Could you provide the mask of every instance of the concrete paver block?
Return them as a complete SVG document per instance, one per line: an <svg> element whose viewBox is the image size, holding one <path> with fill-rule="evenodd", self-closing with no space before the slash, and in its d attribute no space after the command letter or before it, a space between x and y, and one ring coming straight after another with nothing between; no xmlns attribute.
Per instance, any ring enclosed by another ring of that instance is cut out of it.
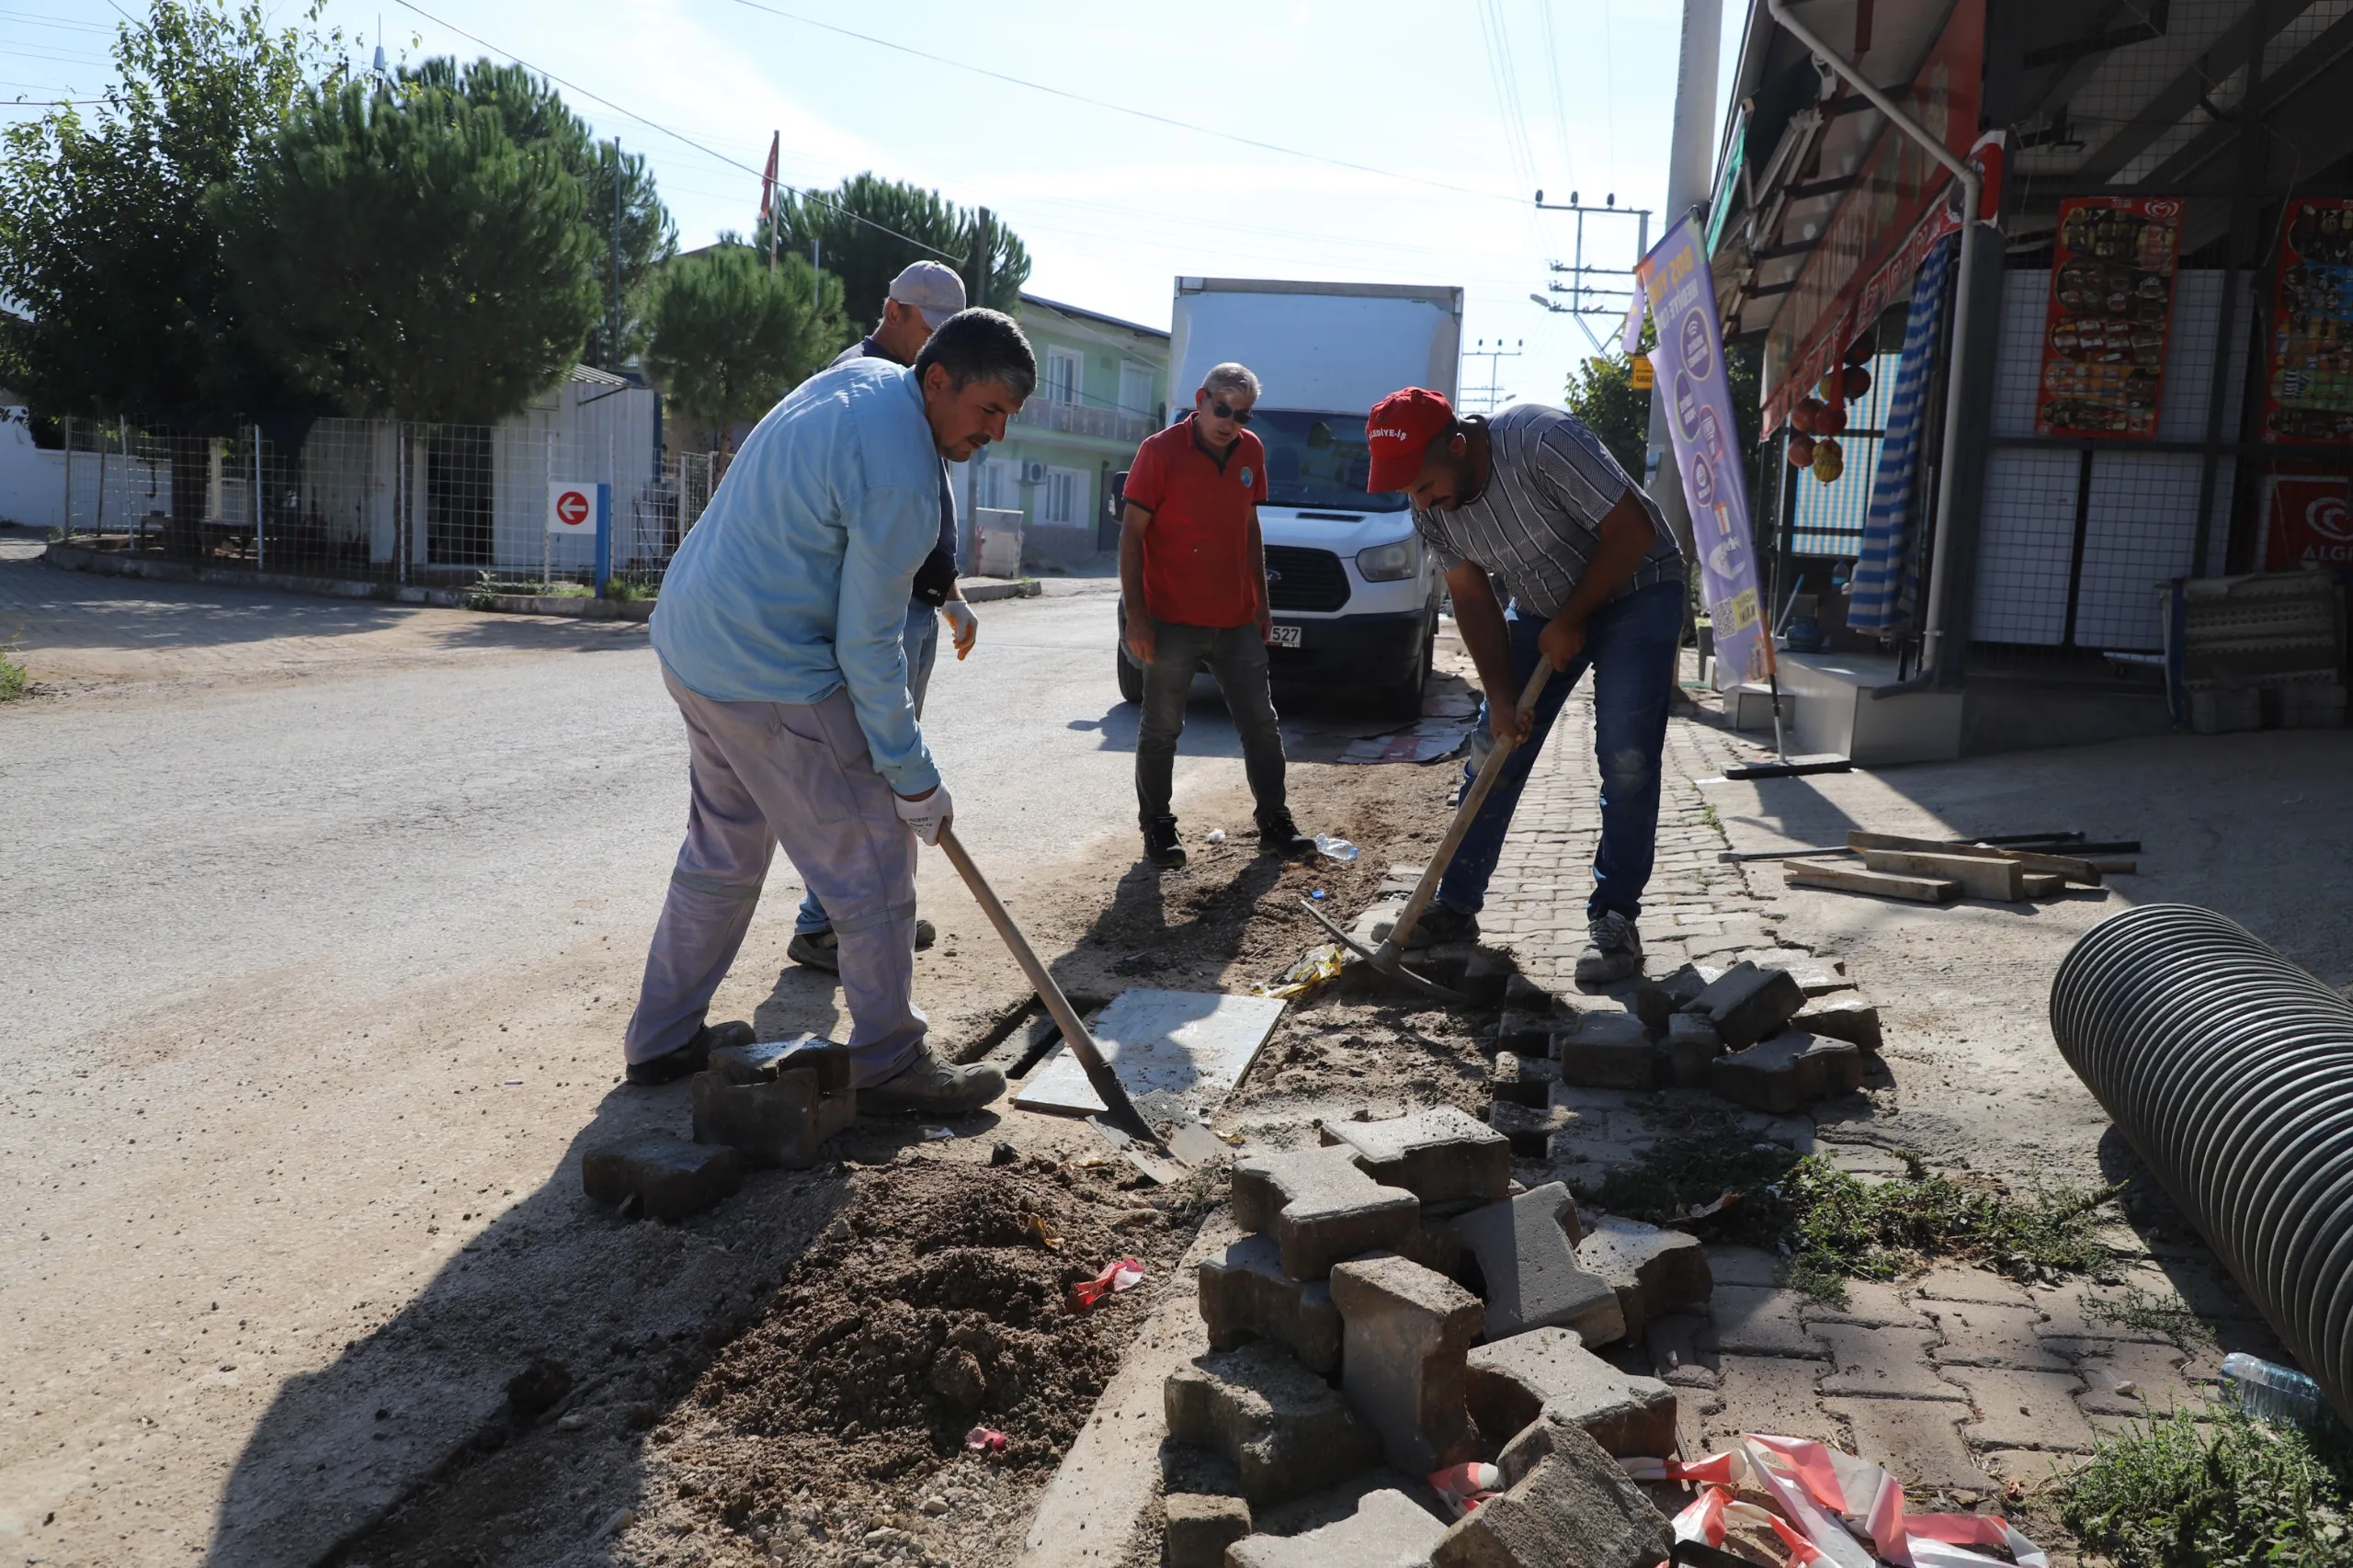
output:
<svg viewBox="0 0 2353 1568"><path fill-rule="evenodd" d="M1723 1042L1711 1022L1696 1014L1678 1013L1669 1016L1663 1042L1669 1077L1677 1087L1696 1088L1708 1085L1711 1064L1724 1053Z"/></svg>
<svg viewBox="0 0 2353 1568"><path fill-rule="evenodd" d="M1785 1023L1802 1007L1805 998L1799 983L1785 971L1761 968L1746 962L1734 964L1686 1007L1712 1022L1727 1047L1736 1051L1747 1048Z"/></svg>
<svg viewBox="0 0 2353 1568"><path fill-rule="evenodd" d="M1847 1398L1824 1401L1827 1411L1847 1422L1852 1430L1853 1452L1868 1461L1883 1467L1904 1486L1908 1501L1934 1491L1982 1493L1993 1490L1991 1480L1974 1461L1956 1426L1969 1415L1966 1407L1949 1403L1891 1399Z"/></svg>
<svg viewBox="0 0 2353 1568"><path fill-rule="evenodd" d="M1303 1282L1290 1278L1282 1269L1279 1244L1270 1235L1249 1235L1202 1259L1198 1271L1198 1302L1213 1350L1229 1350L1257 1337L1285 1345L1311 1371L1328 1374L1339 1365L1342 1326L1326 1281Z"/></svg>
<svg viewBox="0 0 2353 1568"><path fill-rule="evenodd" d="M1789 1021L1790 1029L1832 1039L1844 1040L1872 1054L1879 1053L1884 1042L1879 1008L1855 993L1846 992L1810 1000L1804 1008Z"/></svg>
<svg viewBox="0 0 2353 1568"><path fill-rule="evenodd" d="M1915 1294L1926 1301L1942 1301L2028 1306L2029 1297L2022 1287L2002 1276L1986 1269L1948 1264L1936 1267L1914 1283Z"/></svg>
<svg viewBox="0 0 2353 1568"><path fill-rule="evenodd" d="M2039 1317L2030 1307L1938 1301L1921 1301L1944 1340L1931 1357L1939 1365L2007 1367L2029 1369L2063 1370L2072 1363L2058 1344L2040 1337Z"/></svg>
<svg viewBox="0 0 2353 1568"><path fill-rule="evenodd" d="M1709 1303L1710 1328L1702 1342L1704 1347L1723 1353L1816 1358L1825 1355L1824 1346L1810 1335L1800 1315L1806 1300L1799 1291L1779 1288L1716 1284Z"/></svg>
<svg viewBox="0 0 2353 1568"><path fill-rule="evenodd" d="M1722 972L1721 969L1686 964L1658 980L1643 982L1636 990L1633 1001L1634 1010L1653 1034L1663 1034L1672 1015L1697 999Z"/></svg>
<svg viewBox="0 0 2353 1568"><path fill-rule="evenodd" d="M1464 1397L1465 1356L1481 1329L1483 1314L1479 1300L1439 1273L1392 1254L1339 1263L1332 1272L1331 1288L1344 1324L1343 1390L1355 1408L1377 1429L1390 1464L1415 1477L1474 1457L1477 1445Z"/></svg>
<svg viewBox="0 0 2353 1568"><path fill-rule="evenodd" d="M1541 1109L1549 1104L1551 1088L1561 1082L1559 1065L1550 1055L1550 1036L1532 1054L1503 1051L1494 1059L1489 1087L1494 1099Z"/></svg>
<svg viewBox="0 0 2353 1568"><path fill-rule="evenodd" d="M733 1084L772 1082L783 1072L807 1070L816 1074L820 1090L833 1094L854 1087L848 1045L807 1034L786 1040L718 1048L709 1053L707 1067Z"/></svg>
<svg viewBox="0 0 2353 1568"><path fill-rule="evenodd" d="M1899 1290L1886 1283L1851 1278L1844 1282L1844 1301L1838 1304L1811 1301L1801 1307L1802 1315L1809 1325L1826 1323L1883 1327L1928 1327L1930 1322L1923 1311L1905 1301Z"/></svg>
<svg viewBox="0 0 2353 1568"><path fill-rule="evenodd" d="M1737 959L1754 963L1760 968L1779 968L1790 973L1808 998L1818 997L1850 988L1853 983L1847 977L1843 960L1827 960L1798 949L1773 948L1743 951Z"/></svg>
<svg viewBox="0 0 2353 1568"><path fill-rule="evenodd" d="M2063 1453L2005 1449L1989 1452L1983 1456L1984 1466L2002 1483L2016 1483L2030 1494L2063 1480L2086 1461L2085 1457Z"/></svg>
<svg viewBox="0 0 2353 1568"><path fill-rule="evenodd" d="M1434 1551L1446 1534L1446 1527L1401 1491L1383 1489L1366 1494L1349 1517L1293 1537L1253 1536L1227 1548L1224 1568L1427 1568Z"/></svg>
<svg viewBox="0 0 2353 1568"><path fill-rule="evenodd" d="M1340 1145L1312 1150L1245 1156L1236 1162L1232 1179L1232 1208L1236 1223L1247 1233L1271 1232L1279 1244L1284 1272L1300 1280L1321 1279L1339 1259L1398 1245L1419 1227L1419 1199L1405 1188L1382 1186L1358 1167L1354 1148Z"/></svg>
<svg viewBox="0 0 2353 1568"><path fill-rule="evenodd" d="M1614 1216L1594 1213L1576 1251L1580 1266L1616 1290L1629 1340L1640 1336L1652 1317L1684 1307L1707 1303L1714 1287L1703 1247L1694 1236Z"/></svg>
<svg viewBox="0 0 2353 1568"><path fill-rule="evenodd" d="M1511 980L1517 976L1517 967L1507 954L1482 949L1466 962L1462 980L1459 988L1474 1006L1495 1006L1506 1001Z"/></svg>
<svg viewBox="0 0 2353 1568"><path fill-rule="evenodd" d="M1586 1568L1650 1568L1666 1556L1671 1545L1667 1520L1621 1469L1580 1426L1548 1409L1497 1456L1508 1488L1452 1526L1431 1556L1433 1568L1554 1568L1563 1563Z"/></svg>
<svg viewBox="0 0 2353 1568"><path fill-rule="evenodd" d="M1442 1106L1401 1118L1368 1122L1325 1123L1321 1130L1324 1143L1349 1148L1358 1167L1381 1186L1405 1189L1427 1204L1462 1199L1500 1200L1511 1181L1511 1149L1505 1136L1456 1107Z"/></svg>
<svg viewBox="0 0 2353 1568"><path fill-rule="evenodd" d="M1255 1506L1284 1501L1338 1483L1380 1463L1380 1435L1358 1418L1347 1401L1279 1346L1261 1340L1232 1351L1205 1355L1169 1375L1163 1389L1169 1437L1218 1452L1239 1471L1244 1494Z"/></svg>
<svg viewBox="0 0 2353 1568"><path fill-rule="evenodd" d="M1732 1244L1717 1244L1705 1248L1712 1278L1717 1285L1769 1287L1778 1283L1779 1260L1773 1253L1758 1247Z"/></svg>
<svg viewBox="0 0 2353 1568"><path fill-rule="evenodd" d="M1819 1383L1824 1395L1902 1398L1961 1402L1967 1397L1958 1385L1940 1379L1928 1362L1928 1351L1938 1335L1923 1329L1885 1328L1813 1321L1810 1330L1830 1353L1833 1368Z"/></svg>
<svg viewBox="0 0 2353 1568"><path fill-rule="evenodd" d="M1549 1010L1506 1008L1499 1014L1495 1043L1498 1050L1537 1055L1546 1051L1557 1022Z"/></svg>
<svg viewBox="0 0 2353 1568"><path fill-rule="evenodd" d="M745 1170L745 1159L732 1147L696 1145L662 1131L647 1131L585 1153L580 1169L586 1197L598 1203L619 1205L634 1196L640 1216L664 1220L679 1219L719 1202L740 1187Z"/></svg>
<svg viewBox="0 0 2353 1568"><path fill-rule="evenodd" d="M858 1103L855 1089L824 1090L820 1070L797 1067L746 1080L733 1080L722 1071L711 1070L694 1074L691 1085L693 1134L697 1143L726 1145L737 1149L751 1165L804 1170L817 1162L821 1144L854 1122Z"/></svg>
<svg viewBox="0 0 2353 1568"><path fill-rule="evenodd" d="M1844 1435L1837 1422L1823 1410L1816 1394L1815 1381L1826 1369L1825 1363L1778 1357L1725 1355L1719 1358L1717 1388L1712 1398L1701 1406L1700 1430L1710 1451L1718 1451L1733 1437L1746 1432L1808 1437L1844 1446Z"/></svg>
<svg viewBox="0 0 2353 1568"><path fill-rule="evenodd" d="M2088 1415L2159 1416L2177 1407L2196 1406L2213 1392L2211 1386L2195 1387L2186 1366L2190 1358L2171 1345L2138 1343L2111 1343L2101 1346L2101 1353L2080 1359L2074 1368L2086 1385L2075 1403Z"/></svg>
<svg viewBox="0 0 2353 1568"><path fill-rule="evenodd" d="M1701 1312L1679 1312L1654 1317L1645 1328L1644 1342L1654 1374L1673 1387L1711 1390L1718 1386L1718 1358L1713 1351L1701 1348L1700 1340L1709 1329L1708 1320Z"/></svg>
<svg viewBox="0 0 2353 1568"><path fill-rule="evenodd" d="M1514 1157L1534 1161L1545 1158L1552 1137L1574 1125L1570 1112L1550 1106L1533 1107L1506 1100L1495 1100L1489 1105L1487 1118L1488 1125L1506 1138Z"/></svg>
<svg viewBox="0 0 2353 1568"><path fill-rule="evenodd" d="M1576 1423L1606 1451L1614 1456L1665 1455L1675 1451L1677 1403L1673 1390L1657 1379L1630 1375L1587 1350L1572 1329L1543 1328L1474 1347L1466 1362L1466 1395L1472 1420L1491 1441L1506 1442L1549 1408Z"/></svg>
<svg viewBox="0 0 2353 1568"><path fill-rule="evenodd" d="M1709 1086L1721 1097L1740 1105L1779 1115L1792 1112L1831 1095L1853 1092L1861 1085L1861 1051L1854 1043L1795 1032L1787 1032L1713 1060L1709 1068Z"/></svg>
<svg viewBox="0 0 2353 1568"><path fill-rule="evenodd" d="M2074 1401L2082 1385L2073 1372L2022 1371L1983 1368L1954 1368L1949 1375L1967 1388L1978 1417L1964 1427L1964 1435L1972 1445L1983 1448L2089 1451L2095 1445L2095 1432Z"/></svg>
<svg viewBox="0 0 2353 1568"><path fill-rule="evenodd" d="M1617 1291L1609 1282L1584 1269L1577 1261L1578 1224L1573 1198L1564 1184L1553 1182L1449 1221L1449 1230L1478 1261L1484 1288L1487 1337L1497 1340L1540 1326L1574 1327L1588 1345L1611 1345L1626 1336L1626 1324Z"/></svg>
<svg viewBox="0 0 2353 1568"><path fill-rule="evenodd" d="M1251 1529L1250 1506L1242 1498L1211 1494L1174 1493L1165 1497L1166 1568L1223 1568L1227 1545L1247 1537Z"/></svg>
<svg viewBox="0 0 2353 1568"><path fill-rule="evenodd" d="M2170 1344L2168 1336L2157 1329L2130 1325L2086 1309L2086 1301L2121 1301L2134 1286L2088 1287L2073 1280L2056 1290L2032 1290L2027 1293L2033 1306L2049 1320L2038 1329L2044 1337L2067 1340L2118 1341ZM2162 1299L2176 1308L2188 1309L2168 1291Z"/></svg>
<svg viewBox="0 0 2353 1568"><path fill-rule="evenodd" d="M1552 1047L1564 1084L1584 1087L1643 1091L1655 1085L1655 1050L1639 1017L1630 1012L1597 1010L1579 1014L1571 1025L1554 1033Z"/></svg>

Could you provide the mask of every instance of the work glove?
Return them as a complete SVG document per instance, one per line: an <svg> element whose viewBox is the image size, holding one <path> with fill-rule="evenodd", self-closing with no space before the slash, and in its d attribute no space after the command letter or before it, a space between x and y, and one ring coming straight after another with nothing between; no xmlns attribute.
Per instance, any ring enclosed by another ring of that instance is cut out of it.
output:
<svg viewBox="0 0 2353 1568"><path fill-rule="evenodd" d="M926 845L936 845L940 831L949 824L952 812L952 801L945 784L940 784L920 800L894 795L895 809L899 818L912 827L920 840Z"/></svg>
<svg viewBox="0 0 2353 1568"><path fill-rule="evenodd" d="M974 647L978 630L977 617L967 603L960 599L949 599L938 608L949 624L957 658L961 662Z"/></svg>

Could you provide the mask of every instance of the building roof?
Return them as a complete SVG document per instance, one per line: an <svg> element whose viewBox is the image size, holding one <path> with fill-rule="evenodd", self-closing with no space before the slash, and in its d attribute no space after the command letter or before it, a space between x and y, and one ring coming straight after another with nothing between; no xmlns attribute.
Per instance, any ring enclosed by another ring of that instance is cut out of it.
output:
<svg viewBox="0 0 2353 1568"><path fill-rule="evenodd" d="M1066 315L1122 329L1135 334L1166 342L1171 336L1167 330L1154 327L1042 297L1024 290L1019 297L1022 305L1045 307Z"/></svg>

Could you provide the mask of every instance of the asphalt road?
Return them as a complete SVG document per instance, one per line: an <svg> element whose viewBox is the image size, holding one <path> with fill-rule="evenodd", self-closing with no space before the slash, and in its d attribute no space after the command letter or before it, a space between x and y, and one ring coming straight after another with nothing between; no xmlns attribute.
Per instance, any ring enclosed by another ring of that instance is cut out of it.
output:
<svg viewBox="0 0 2353 1568"><path fill-rule="evenodd" d="M85 579L18 559L0 561L0 597L37 676L66 695L0 710L0 798L9 804L0 902L12 960L0 973L0 1181L15 1197L0 1227L0 1555L50 1562L302 1562L336 1524L292 1492L344 1490L350 1518L396 1492L430 1445L404 1447L399 1421L319 1434L320 1460L233 1483L272 1404L402 1312L502 1213L544 1185L611 1094L621 1027L684 817L684 745L642 631ZM1112 597L1098 590L984 606L981 651L938 672L926 730L959 802L959 830L1016 905L1045 914L1072 867L1134 858L1131 709L1119 705L1111 670ZM798 884L781 860L720 1014L768 1017ZM1214 705L1197 706L1178 771L1179 801L1232 794L1238 747ZM941 858L926 856L923 902L951 930L984 930ZM1008 967L976 940L917 994L955 1012L959 966ZM796 1019L822 1026L832 991L803 985ZM256 1487L249 1539L222 1503L240 1483ZM363 1424L373 1393L339 1395Z"/></svg>

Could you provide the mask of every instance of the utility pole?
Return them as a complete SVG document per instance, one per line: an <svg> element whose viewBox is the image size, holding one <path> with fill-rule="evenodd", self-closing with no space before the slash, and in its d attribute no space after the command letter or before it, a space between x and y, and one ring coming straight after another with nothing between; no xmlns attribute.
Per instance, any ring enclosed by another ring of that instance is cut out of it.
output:
<svg viewBox="0 0 2353 1568"><path fill-rule="evenodd" d="M1685 0L1665 221L1669 227L1710 197L1717 74L1722 20L1721 0ZM1694 558L1691 526L1677 465L1664 457L1669 449L1666 426L1673 378L1662 373L1654 382L1645 461L1647 492L1660 507L1688 561Z"/></svg>
<svg viewBox="0 0 2353 1568"><path fill-rule="evenodd" d="M623 163L620 138L616 136L612 144L613 165L612 170L613 190L611 254L611 301L608 344L607 369L619 374L620 363L620 269Z"/></svg>
<svg viewBox="0 0 2353 1568"><path fill-rule="evenodd" d="M1549 283L1546 293L1569 296L1570 304L1559 304L1542 295L1530 295L1532 300L1551 312L1572 314L1597 351L1603 351L1603 342L1586 319L1594 315L1622 321L1632 298L1632 267L1608 267L1588 265L1586 259L1585 233L1586 217L1632 217L1637 221L1636 258L1647 252L1651 210L1616 207L1614 192L1606 195L1604 207L1595 208L1582 203L1578 192L1573 191L1568 203L1547 203L1540 189L1536 194L1536 205L1540 210L1571 212L1576 220L1572 264L1550 263L1551 271L1568 276L1572 281ZM1593 278L1627 278L1624 288L1613 288L1590 282Z"/></svg>
<svg viewBox="0 0 2353 1568"><path fill-rule="evenodd" d="M1487 384L1483 393L1483 405L1478 412L1491 415L1505 396L1500 388L1500 358L1521 357L1523 340L1515 340L1512 347L1506 349L1500 337L1495 349L1485 348L1484 338L1479 338L1473 349L1462 351L1462 358L1484 358L1489 360L1490 368ZM1467 392L1479 390L1467 385L1463 390Z"/></svg>
<svg viewBox="0 0 2353 1568"><path fill-rule="evenodd" d="M992 211L987 207L977 209L974 229L973 252L970 264L972 276L968 281L968 303L974 308L989 306L989 284L994 246Z"/></svg>

